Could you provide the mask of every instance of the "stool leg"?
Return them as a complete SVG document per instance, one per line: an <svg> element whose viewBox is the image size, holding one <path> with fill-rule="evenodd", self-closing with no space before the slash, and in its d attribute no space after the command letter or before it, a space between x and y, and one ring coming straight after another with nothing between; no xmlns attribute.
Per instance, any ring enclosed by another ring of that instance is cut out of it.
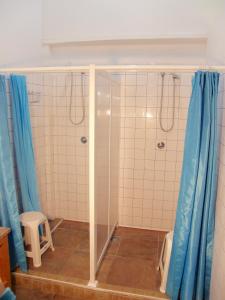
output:
<svg viewBox="0 0 225 300"><path fill-rule="evenodd" d="M166 292L167 279L168 275L169 268L170 262L171 253L172 247L172 243L171 243L167 241L165 243L165 249L166 247L165 252L166 254L164 263L164 267L162 279L160 289L161 292L164 293Z"/></svg>
<svg viewBox="0 0 225 300"><path fill-rule="evenodd" d="M24 229L24 238L25 244L26 246L31 244L30 230L29 227L25 226Z"/></svg>
<svg viewBox="0 0 225 300"><path fill-rule="evenodd" d="M53 252L55 250L53 244L51 233L50 228L48 221L47 219L45 222L45 228L47 240L50 244L50 247Z"/></svg>
<svg viewBox="0 0 225 300"><path fill-rule="evenodd" d="M158 272L159 271L162 264L163 255L165 246L166 238L165 236L161 250L161 252L158 266L157 267Z"/></svg>
<svg viewBox="0 0 225 300"><path fill-rule="evenodd" d="M31 250L33 259L33 263L34 267L40 267L41 265L41 255L40 246L39 235L39 231L38 226L34 228L30 228L31 233L30 238L31 236Z"/></svg>

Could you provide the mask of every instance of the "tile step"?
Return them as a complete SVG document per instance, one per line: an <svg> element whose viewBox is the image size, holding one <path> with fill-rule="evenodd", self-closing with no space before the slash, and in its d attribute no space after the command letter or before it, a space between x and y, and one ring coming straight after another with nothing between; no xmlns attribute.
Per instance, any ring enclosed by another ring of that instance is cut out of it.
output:
<svg viewBox="0 0 225 300"><path fill-rule="evenodd" d="M23 288L33 290L38 290L45 294L50 294L69 298L79 300L99 300L97 299L106 300L147 300L147 299L151 300L168 299L163 294L163 297L152 296L146 295L139 295L120 291L107 289L104 289L100 287L93 288L88 286L84 284L71 283L58 280L41 277L39 276L22 273L12 272L12 279L14 290L17 288Z"/></svg>

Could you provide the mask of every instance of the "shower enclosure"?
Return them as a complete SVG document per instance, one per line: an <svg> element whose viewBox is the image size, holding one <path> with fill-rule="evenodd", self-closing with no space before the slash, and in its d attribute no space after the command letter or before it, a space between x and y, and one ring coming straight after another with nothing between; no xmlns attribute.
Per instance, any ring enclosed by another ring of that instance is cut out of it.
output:
<svg viewBox="0 0 225 300"><path fill-rule="evenodd" d="M103 71L96 71L91 66L90 71L79 69L73 72L62 72L30 73L26 74L27 80L36 164L40 198L43 212L47 215L50 220L58 220L58 225L63 219L73 221L88 222L90 226L89 234L90 244L90 285L95 285L96 274L116 225L118 224L119 174L120 116L120 84L118 77Z"/></svg>
<svg viewBox="0 0 225 300"><path fill-rule="evenodd" d="M158 255L165 232L171 230L174 224L181 171L187 110L191 91L192 72L186 72L182 69L171 70L164 67L160 68L125 66L97 66L92 65L83 67L65 67L18 71L26 75L30 108L39 192L42 209L49 219L56 220L58 225L63 219L88 225L90 230L82 233L83 243L89 243L86 251L89 285L96 286L99 268L104 262L105 254L116 226L145 229L157 237L157 241L151 244L144 233L143 245L153 245L156 249L146 249L143 266L148 265L148 253L153 253L155 265L158 261ZM59 235L62 241L73 244L73 237L61 227ZM135 239L140 243L137 231ZM72 234L81 234L75 230ZM150 273L157 269L154 267Z"/></svg>

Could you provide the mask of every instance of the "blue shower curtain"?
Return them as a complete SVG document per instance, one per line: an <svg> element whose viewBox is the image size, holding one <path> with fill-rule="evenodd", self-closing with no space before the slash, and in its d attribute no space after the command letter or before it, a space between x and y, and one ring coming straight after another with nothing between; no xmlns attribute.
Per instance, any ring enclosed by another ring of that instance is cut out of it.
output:
<svg viewBox="0 0 225 300"><path fill-rule="evenodd" d="M209 299L209 294L211 271L214 228L214 217L217 181L217 150L218 146L217 137L217 101L219 74L214 72L207 72L197 71L193 81L193 89L189 108L187 125L185 143L185 147L182 174L174 234L173 244L167 283L167 292L172 300L205 300Z"/></svg>
<svg viewBox="0 0 225 300"><path fill-rule="evenodd" d="M0 75L0 226L9 227L11 228L11 232L9 236L9 243L11 263L11 268L13 268L18 264L22 270L26 272L27 267L20 224L15 181L13 165L12 154L12 149L10 141L10 135L8 123L8 105L6 91L6 82L5 77Z"/></svg>
<svg viewBox="0 0 225 300"><path fill-rule="evenodd" d="M18 178L21 194L21 202L23 211L39 211L40 207L37 186L35 164L31 129L29 108L27 91L26 84L26 80L25 76L17 75L10 75L10 90L12 101L12 115L13 133L15 148L16 158L16 162L18 174Z"/></svg>

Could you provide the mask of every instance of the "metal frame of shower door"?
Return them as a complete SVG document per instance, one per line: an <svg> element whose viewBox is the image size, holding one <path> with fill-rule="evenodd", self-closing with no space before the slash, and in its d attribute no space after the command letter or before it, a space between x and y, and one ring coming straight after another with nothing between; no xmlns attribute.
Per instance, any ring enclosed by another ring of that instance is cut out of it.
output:
<svg viewBox="0 0 225 300"><path fill-rule="evenodd" d="M87 65L83 66L67 66L45 67L32 67L4 68L0 68L0 73L47 73L74 72L89 72L91 67L94 66L96 71L119 72L139 72L143 71L154 72L162 72L160 71L169 72L175 71L186 72L194 72L198 70L211 71L218 71L225 72L225 65L185 65L90 65L90 66Z"/></svg>
<svg viewBox="0 0 225 300"><path fill-rule="evenodd" d="M95 193L95 170L96 166L95 159L95 140L96 128L95 124L96 118L96 81L97 69L95 65L90 65L89 82L89 209L90 237L90 279L88 285L92 287L96 287L98 282L96 279L96 274L101 263L114 231L118 222L118 219L112 226L112 230L110 227L110 217L111 201L110 197L111 191L110 187L111 177L110 173L111 167L110 168L111 131L111 123L112 119L110 118L108 143L109 145L109 168L108 173L109 179L108 186L109 184L108 197L108 208L107 215L108 213L107 224L108 229L107 232L107 238L101 251L101 255L97 258L97 234L98 236L97 227L97 217L96 219L97 211ZM109 75L106 71L99 71L102 73L97 75L100 76L107 80L107 81L110 86L110 110L111 112L112 100L112 81L114 81Z"/></svg>
<svg viewBox="0 0 225 300"><path fill-rule="evenodd" d="M88 285L92 287L96 287L97 285L96 277L97 265L97 231L96 218L95 195L95 80L96 76L95 71L95 65L90 65L89 68L89 225L90 231L89 229L90 247L90 277Z"/></svg>

